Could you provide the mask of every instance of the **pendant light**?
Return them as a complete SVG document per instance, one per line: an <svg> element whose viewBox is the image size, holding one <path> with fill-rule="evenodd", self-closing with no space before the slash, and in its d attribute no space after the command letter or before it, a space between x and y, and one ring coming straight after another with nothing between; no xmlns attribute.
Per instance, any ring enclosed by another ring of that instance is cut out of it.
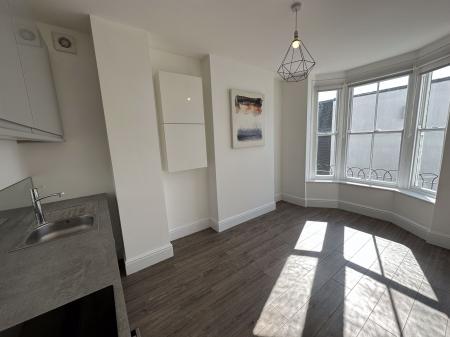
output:
<svg viewBox="0 0 450 337"><path fill-rule="evenodd" d="M286 81L291 82L298 82L306 79L316 63L315 61L304 44L298 37L298 31L297 16L301 6L301 2L294 2L291 6L292 11L295 12L295 25L294 38L291 43L280 66L277 71L280 76Z"/></svg>

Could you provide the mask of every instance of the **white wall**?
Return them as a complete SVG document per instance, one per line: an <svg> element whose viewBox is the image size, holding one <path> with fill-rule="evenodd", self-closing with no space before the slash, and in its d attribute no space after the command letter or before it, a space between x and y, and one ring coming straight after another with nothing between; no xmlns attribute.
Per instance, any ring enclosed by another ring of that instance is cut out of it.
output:
<svg viewBox="0 0 450 337"><path fill-rule="evenodd" d="M400 216L406 219L412 219L416 223L420 225L429 230L431 226L433 218L433 214L435 209L435 204L418 199L414 197L399 193L394 193L393 204L392 208L395 213Z"/></svg>
<svg viewBox="0 0 450 337"><path fill-rule="evenodd" d="M282 86L283 82L279 78L275 78L274 83L274 157L275 165L274 169L275 181L275 201L281 200L282 182L282 134L283 136L282 127L282 113L283 109Z"/></svg>
<svg viewBox="0 0 450 337"><path fill-rule="evenodd" d="M219 217L218 214L218 206L219 202L218 197L216 179L216 166L215 149L214 132L213 109L211 83L212 82L211 75L211 68L209 55L202 60L203 82L204 110L205 109L205 129L207 144L207 152L208 166L207 170L208 174L208 188L209 210L209 214L210 220L213 226L217 223Z"/></svg>
<svg viewBox="0 0 450 337"><path fill-rule="evenodd" d="M5 188L29 176L28 170L19 152L17 141L3 140L0 139L0 156L1 160L0 169L0 190Z"/></svg>
<svg viewBox="0 0 450 337"><path fill-rule="evenodd" d="M126 258L125 262L127 273L132 273L173 255L172 247L169 241L169 234L161 173L161 164L153 85L148 43L148 35L145 31L116 23L98 17L92 16L91 23L101 91L116 190L119 207Z"/></svg>
<svg viewBox="0 0 450 337"><path fill-rule="evenodd" d="M192 233L199 230L209 227L208 179L208 175L207 168L202 168L174 173L162 172L163 182L168 222L170 234L172 240ZM200 58L188 57L150 48L150 60L154 76L160 70L202 77L202 63Z"/></svg>
<svg viewBox="0 0 450 337"><path fill-rule="evenodd" d="M300 203L305 197L305 172L307 109L307 98L308 86L306 81L295 83L283 82L282 87L282 150L282 191L283 199L293 202Z"/></svg>
<svg viewBox="0 0 450 337"><path fill-rule="evenodd" d="M209 55L209 61L211 88L212 116L214 146L216 186L218 207L216 229L223 230L253 217L272 210L274 205L274 124L273 112L274 80L272 73L258 68L214 55ZM235 149L231 147L230 89L233 88L264 93L265 129L265 145L258 147Z"/></svg>
<svg viewBox="0 0 450 337"><path fill-rule="evenodd" d="M330 183L320 182L316 183L310 182L306 182L305 187L305 199L304 203L309 206L313 204L318 205L323 202L324 206L329 203L330 200L335 201L339 199L339 183Z"/></svg>
<svg viewBox="0 0 450 337"><path fill-rule="evenodd" d="M447 131L441 169L437 197L431 230L429 237L429 240L450 250L450 175L450 136Z"/></svg>
<svg viewBox="0 0 450 337"><path fill-rule="evenodd" d="M87 35L57 27L39 23L40 30L49 48L50 58L64 131L65 142L61 143L42 143L36 142L22 143L18 146L29 173L33 178L35 185L39 187L42 194L64 191L66 199L101 193L114 194L114 184L107 140L105 123L102 108L95 56L91 37ZM51 35L51 31L64 32L74 37L77 44L77 55L59 52L54 49ZM55 201L49 198L49 202Z"/></svg>

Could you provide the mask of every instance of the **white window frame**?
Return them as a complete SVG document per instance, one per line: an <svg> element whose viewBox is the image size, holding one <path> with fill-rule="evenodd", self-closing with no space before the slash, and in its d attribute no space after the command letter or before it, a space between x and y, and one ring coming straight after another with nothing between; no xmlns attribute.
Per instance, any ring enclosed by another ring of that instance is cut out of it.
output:
<svg viewBox="0 0 450 337"><path fill-rule="evenodd" d="M428 66L417 70L416 79L416 89L414 93L415 99L414 119L415 119L414 127L413 131L414 135L414 140L410 166L409 187L412 191L435 198L437 193L436 191L416 186L417 175L416 175L418 168L418 156L419 136L421 132L430 132L443 131L444 133L443 148L441 152L441 164L440 171L441 169L444 150L448 129L449 115L447 115L446 127L439 127L429 128L423 127L419 124L422 122L424 109L423 108L424 104L428 104L429 94L431 86L431 78L429 78L427 80L427 87L426 91L422 91L422 76L427 74L431 77L432 71L448 66L450 66L450 64L441 64L439 63L433 66Z"/></svg>
<svg viewBox="0 0 450 337"><path fill-rule="evenodd" d="M404 151L404 146L405 130L408 112L408 103L410 100L410 96L411 72L406 72L404 73L391 75L362 83L352 84L348 89L348 101L346 115L347 122L345 128L346 141L344 165L342 175L342 179L348 181L355 182L366 185L393 187L399 187L401 184L400 180L401 180L402 155ZM378 99L380 92L379 88L380 82L396 78L402 77L404 76L409 76L405 106L405 114L404 123L402 129L396 130L377 130L376 125L378 110ZM401 136L399 158L397 166L397 180L392 182L387 181L375 180L370 179L372 167L374 141L376 134L400 134ZM377 83L374 121L373 122L373 131L352 131L351 128L352 112L353 88L361 85ZM371 135L371 143L370 152L371 156L369 166L369 178L364 179L347 176L348 147L350 135Z"/></svg>
<svg viewBox="0 0 450 337"><path fill-rule="evenodd" d="M314 91L312 110L313 108L313 117L311 121L312 135L311 148L314 150L310 153L311 157L309 172L310 170L310 179L315 180L335 180L338 176L339 171L338 162L339 157L338 153L341 129L340 125L342 100L342 87L330 86L324 86L320 87L316 87ZM320 92L337 90L336 100L335 123L335 129L331 132L319 133L318 128L318 120L319 116L318 112L319 104L318 100L319 92ZM334 159L335 167L332 175L317 175L317 156L318 136L332 136L334 135L335 139Z"/></svg>

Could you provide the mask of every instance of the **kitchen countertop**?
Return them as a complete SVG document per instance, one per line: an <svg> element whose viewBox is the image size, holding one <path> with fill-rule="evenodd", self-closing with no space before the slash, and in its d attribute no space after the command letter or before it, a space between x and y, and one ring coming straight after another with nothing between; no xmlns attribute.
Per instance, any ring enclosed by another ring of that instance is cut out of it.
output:
<svg viewBox="0 0 450 337"><path fill-rule="evenodd" d="M7 221L0 226L0 331L25 321L112 284L114 288L117 321L119 337L129 337L130 333L119 269L118 268L107 198L104 194L66 200L43 205L47 220L54 220L86 214L94 215L98 228L12 252L8 252L15 248L35 223L32 208L14 211L18 216L16 221ZM0 218L8 218L9 214L3 211Z"/></svg>

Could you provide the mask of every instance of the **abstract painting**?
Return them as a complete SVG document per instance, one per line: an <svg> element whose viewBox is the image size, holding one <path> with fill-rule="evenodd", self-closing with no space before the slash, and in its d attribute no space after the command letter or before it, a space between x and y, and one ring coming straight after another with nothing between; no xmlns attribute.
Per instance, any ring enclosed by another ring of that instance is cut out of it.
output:
<svg viewBox="0 0 450 337"><path fill-rule="evenodd" d="M233 148L260 146L264 145L264 108L263 110L264 95L257 93L248 92L235 89L231 89L230 97L231 97L232 144Z"/></svg>

